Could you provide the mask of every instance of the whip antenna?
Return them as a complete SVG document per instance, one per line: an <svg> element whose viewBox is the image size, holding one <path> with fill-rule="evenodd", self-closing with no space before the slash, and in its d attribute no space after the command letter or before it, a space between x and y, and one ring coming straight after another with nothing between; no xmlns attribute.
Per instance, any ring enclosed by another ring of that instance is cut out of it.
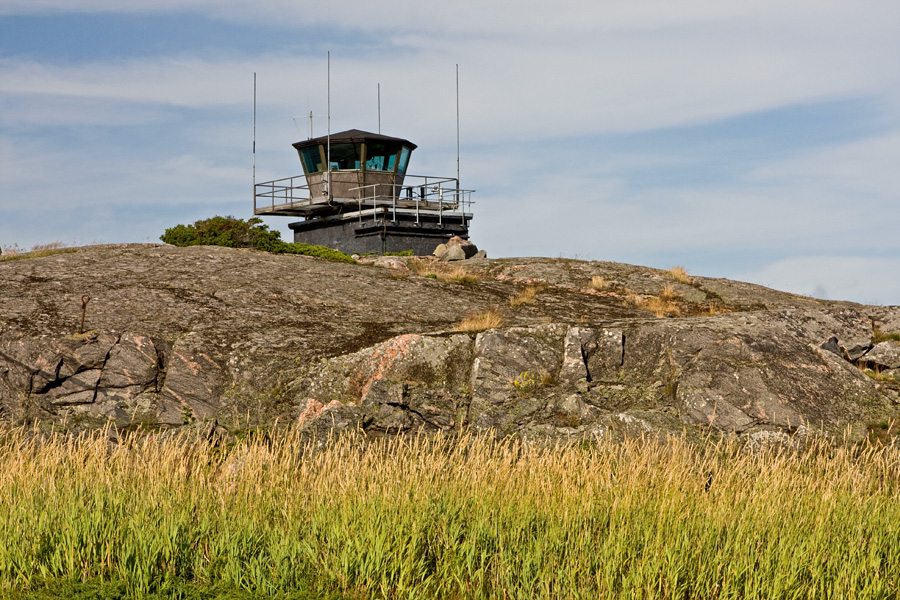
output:
<svg viewBox="0 0 900 600"><path fill-rule="evenodd" d="M252 176L253 182L254 210L255 208L256 199L255 186L256 146L256 118L257 96L257 75L254 71L253 84L253 134L252 157Z"/></svg>
<svg viewBox="0 0 900 600"><path fill-rule="evenodd" d="M328 51L327 56L327 154L326 179L327 192L329 201L332 199L330 184L331 163L330 156L330 125L331 121L330 100L330 51Z"/></svg>
<svg viewBox="0 0 900 600"><path fill-rule="evenodd" d="M460 170L460 139L459 116L459 71L458 64L456 64L456 122L457 144L457 189L459 188Z"/></svg>

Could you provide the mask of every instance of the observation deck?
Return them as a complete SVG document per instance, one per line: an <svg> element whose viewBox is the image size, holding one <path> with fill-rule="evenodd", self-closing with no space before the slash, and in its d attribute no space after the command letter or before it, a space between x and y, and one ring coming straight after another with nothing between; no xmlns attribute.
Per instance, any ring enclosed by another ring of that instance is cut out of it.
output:
<svg viewBox="0 0 900 600"><path fill-rule="evenodd" d="M299 155L305 174L256 184L254 192L254 215L299 217L304 220L289 224L296 242L326 245L347 252L377 252L413 250L417 254L430 254L436 245L456 235L467 239L471 212L473 190L462 189L457 178L416 175L408 175L406 171L411 154L417 146L407 140L356 130L351 130L293 144Z"/></svg>

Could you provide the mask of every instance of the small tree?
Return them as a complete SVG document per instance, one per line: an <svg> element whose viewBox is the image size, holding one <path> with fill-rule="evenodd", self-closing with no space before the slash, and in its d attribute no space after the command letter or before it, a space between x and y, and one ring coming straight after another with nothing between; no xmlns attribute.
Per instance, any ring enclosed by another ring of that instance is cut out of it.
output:
<svg viewBox="0 0 900 600"><path fill-rule="evenodd" d="M199 220L192 225L177 225L166 230L160 238L163 242L180 247L198 245L212 245L239 248L255 248L260 250L277 251L279 245L284 243L280 238L280 231L270 231L267 225L262 224L262 220L255 217L245 221L231 216L216 216L209 219Z"/></svg>
<svg viewBox="0 0 900 600"><path fill-rule="evenodd" d="M339 262L355 263L355 260L343 252L322 246L284 242L280 237L280 232L271 230L256 217L245 220L235 218L231 216L216 216L209 219L199 220L191 225L179 225L166 229L160 239L165 243L181 247L199 245L211 245L238 248L250 248L275 253L298 254L318 257Z"/></svg>

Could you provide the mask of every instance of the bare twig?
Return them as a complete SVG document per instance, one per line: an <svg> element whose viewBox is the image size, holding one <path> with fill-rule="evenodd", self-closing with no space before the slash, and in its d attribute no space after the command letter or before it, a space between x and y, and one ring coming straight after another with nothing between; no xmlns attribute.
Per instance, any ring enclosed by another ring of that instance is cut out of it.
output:
<svg viewBox="0 0 900 600"><path fill-rule="evenodd" d="M79 334L82 334L84 331L84 324L86 312L86 308L88 303L91 299L89 295L84 295L81 297L82 305L82 313L81 324Z"/></svg>

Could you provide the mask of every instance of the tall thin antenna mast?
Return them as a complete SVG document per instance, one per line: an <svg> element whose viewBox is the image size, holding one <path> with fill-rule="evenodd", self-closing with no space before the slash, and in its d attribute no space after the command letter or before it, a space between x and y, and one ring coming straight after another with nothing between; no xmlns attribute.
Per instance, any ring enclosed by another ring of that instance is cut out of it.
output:
<svg viewBox="0 0 900 600"><path fill-rule="evenodd" d="M255 200L255 171L256 137L256 115L257 93L257 75L254 71L253 102L253 144L252 148L253 162L253 166L252 170L253 174L253 184L254 202Z"/></svg>
<svg viewBox="0 0 900 600"><path fill-rule="evenodd" d="M327 177L326 182L329 201L331 200L332 196L330 184L331 165L330 154L330 124L331 120L330 101L330 51L328 51L327 56L327 162L326 169Z"/></svg>
<svg viewBox="0 0 900 600"><path fill-rule="evenodd" d="M381 134L381 112L380 89L380 83L378 83L377 86L378 96L377 94L378 102L378 133Z"/></svg>
<svg viewBox="0 0 900 600"><path fill-rule="evenodd" d="M460 147L459 108L459 71L458 64L456 64L456 118L457 148L457 190L459 189L460 169Z"/></svg>

